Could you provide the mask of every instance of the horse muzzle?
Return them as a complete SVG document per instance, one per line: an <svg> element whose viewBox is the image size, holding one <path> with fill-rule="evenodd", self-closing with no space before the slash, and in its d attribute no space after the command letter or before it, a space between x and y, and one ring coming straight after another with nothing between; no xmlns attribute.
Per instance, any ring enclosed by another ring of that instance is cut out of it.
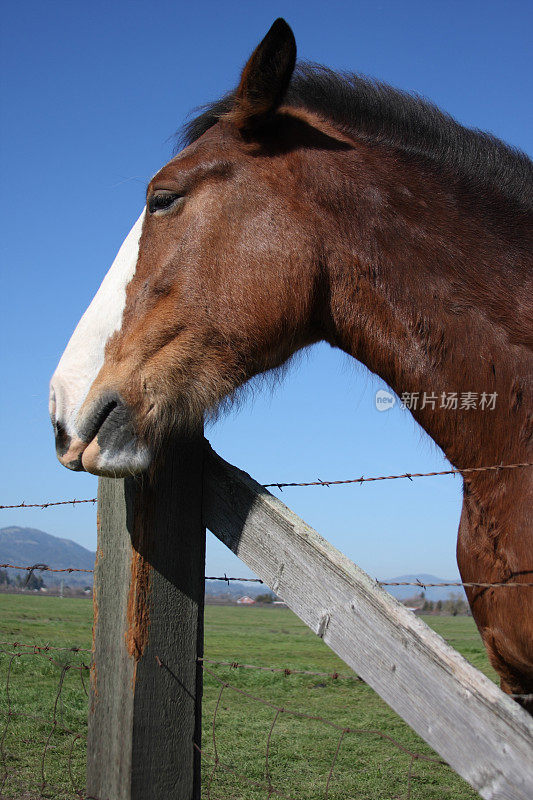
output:
<svg viewBox="0 0 533 800"><path fill-rule="evenodd" d="M110 392L103 394L87 406L85 402L77 415L74 425L69 426L66 414L62 414L57 404L55 387L51 385L50 412L55 434L57 457L62 465L74 471L86 471L100 476L117 477L139 474L148 469L151 459L149 450L145 444L139 441L134 429L131 412L118 393Z"/></svg>

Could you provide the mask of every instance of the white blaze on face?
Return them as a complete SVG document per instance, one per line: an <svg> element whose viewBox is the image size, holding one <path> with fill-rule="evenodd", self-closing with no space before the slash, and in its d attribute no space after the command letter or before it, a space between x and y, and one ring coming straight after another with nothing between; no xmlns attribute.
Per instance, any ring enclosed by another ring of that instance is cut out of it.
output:
<svg viewBox="0 0 533 800"><path fill-rule="evenodd" d="M97 293L78 324L71 338L52 378L50 386L50 412L63 426L71 437L77 436L76 419L79 411L89 391L103 364L106 344L112 335L121 328L126 298L126 287L135 274L139 250L139 244L145 214L144 210L123 243L111 267L105 277Z"/></svg>

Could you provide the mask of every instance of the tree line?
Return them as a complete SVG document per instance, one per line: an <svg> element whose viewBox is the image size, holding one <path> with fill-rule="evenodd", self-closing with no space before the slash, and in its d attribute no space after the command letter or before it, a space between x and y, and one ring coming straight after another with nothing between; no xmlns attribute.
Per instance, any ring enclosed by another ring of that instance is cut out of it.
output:
<svg viewBox="0 0 533 800"><path fill-rule="evenodd" d="M33 572L29 575L22 575L19 573L12 577L6 569L0 569L0 588L10 586L16 588L34 590L38 590L46 586L42 577Z"/></svg>
<svg viewBox="0 0 533 800"><path fill-rule="evenodd" d="M435 601L429 600L425 597L425 592L421 593L413 597L402 600L403 604L412 608L416 608L420 613L429 614L437 614L457 616L458 615L468 615L471 613L465 598L459 593L450 593L448 599Z"/></svg>

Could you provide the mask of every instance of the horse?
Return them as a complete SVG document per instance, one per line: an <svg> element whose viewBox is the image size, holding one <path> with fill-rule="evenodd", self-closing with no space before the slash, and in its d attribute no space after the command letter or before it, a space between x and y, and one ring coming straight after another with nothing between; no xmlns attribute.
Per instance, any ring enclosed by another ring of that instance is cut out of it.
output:
<svg viewBox="0 0 533 800"><path fill-rule="evenodd" d="M148 183L145 207L70 340L51 381L50 408L58 458L69 469L117 477L148 471L163 443L176 432L191 433L254 376L282 367L296 352L322 340L346 352L382 378L398 396L416 398L410 412L463 476L463 502L456 549L462 582L507 585L466 587L467 599L503 691L522 696L533 693L533 590L521 585L533 578L533 472L525 467L533 461L533 296L531 255L533 165L526 155L486 133L466 128L425 100L376 81L296 60L296 44L291 28L279 18L247 60L237 88L205 108L184 128L182 148ZM531 698L521 697L522 704L533 714Z"/></svg>

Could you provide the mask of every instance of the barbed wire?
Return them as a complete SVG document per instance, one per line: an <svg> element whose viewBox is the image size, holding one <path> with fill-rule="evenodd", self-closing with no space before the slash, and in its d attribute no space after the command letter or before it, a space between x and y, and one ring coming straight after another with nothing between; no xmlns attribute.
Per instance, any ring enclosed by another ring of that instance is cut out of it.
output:
<svg viewBox="0 0 533 800"><path fill-rule="evenodd" d="M96 503L98 498L83 499L77 499L57 501L52 501L41 503L32 503L28 504L24 502L18 504L6 505L0 505L0 510L5 509L34 508L38 508L45 509L54 506L71 505L75 505L87 503Z"/></svg>
<svg viewBox="0 0 533 800"><path fill-rule="evenodd" d="M272 756L271 751L273 733L281 718L285 716L308 722L317 722L329 729L337 732L337 739L329 770L324 781L324 800L328 800L335 769L344 739L350 735L367 735L376 736L392 745L409 759L406 778L407 785L406 800L410 800L414 765L419 760L446 767L446 761L417 752L405 746L394 737L376 728L345 726L320 716L278 705L230 683L219 676L203 663L202 667L204 674L208 675L220 686L211 723L211 737L212 753L208 753L204 746L194 745L203 760L212 766L207 784L207 800L212 799L212 785L218 770L230 773L251 785L266 791L268 799L273 796L291 800L296 800L295 796L285 794L273 785L271 767ZM223 694L228 691L233 692L275 712L268 730L266 741L264 760L263 781L256 781L236 770L234 765L228 764L220 758L216 724L221 710ZM160 665L164 666L163 662L158 658Z"/></svg>
<svg viewBox="0 0 533 800"><path fill-rule="evenodd" d="M243 669L264 671L283 674L285 676L297 675L329 678L334 681L350 680L365 684L364 679L357 675L345 675L335 672L326 672L302 670L288 666L267 666L242 663L235 660L229 661L214 660L204 657L198 657L197 660L200 665L209 664L216 666L228 667L232 669ZM37 654L46 657L53 663L62 667L64 665L45 655L50 651L88 654L92 656L92 649L75 646L67 647L58 647L47 644L25 643L14 641L0 641L0 653L18 656L29 654ZM511 693L510 697L528 700L533 700L533 694L521 694ZM66 668L86 670L91 668L84 663L80 665ZM3 649L5 647L11 647L16 651L12 652ZM24 648L25 652L16 652L20 648Z"/></svg>
<svg viewBox="0 0 533 800"><path fill-rule="evenodd" d="M24 648L30 650L35 653L43 654L49 651L58 651L76 653L92 653L92 649L86 649L74 646L72 647L58 647L47 644L27 644L18 642L0 641L0 647L4 647L7 646L15 648Z"/></svg>
<svg viewBox="0 0 533 800"><path fill-rule="evenodd" d="M6 746L9 731L15 719L25 719L45 726L39 765L36 777L37 787L41 797L45 792L55 791L62 796L66 793L66 787L58 788L49 780L47 763L55 734L60 732L69 739L64 749L66 762L65 775L69 779L72 793L80 800L98 800L92 796L88 797L77 785L73 769L74 749L77 743L86 739L86 732L77 731L70 725L63 722L62 698L68 672L79 671L84 696L88 697L87 689L83 680L83 674L88 672L89 667L83 663L57 662L47 654L50 650L76 654L91 652L78 646L60 647L44 644L5 641L0 643L0 654L8 657L5 693L7 704L5 712L6 720L0 735L0 797L4 795L4 789L10 780L22 782L20 755L11 756ZM218 696L212 730L216 747L216 716L220 711L220 702L224 689L230 689L275 710L277 715L269 728L265 764L265 781L255 781L220 759L216 753L207 785L207 799L212 800L212 782L217 770L232 773L244 784L267 790L269 797L275 796L289 800L298 800L293 796L284 794L273 785L271 774L271 742L276 723L282 714L306 721L318 722L338 732L339 736L329 772L325 778L325 799L329 797L330 787L342 740L349 734L373 734L393 744L410 758L408 774L408 785L410 785L413 762L419 759L440 764L445 762L411 751L387 733L372 729L345 727L319 716L292 709L279 707L269 701L222 681L212 670L205 666L206 661L213 665L227 666L226 662L203 659L199 660L203 670L213 677L222 686ZM17 708L12 695L13 669L15 662L29 656L39 656L55 664L58 669L57 687L50 695L52 702L50 718L29 713L22 708ZM336 681L347 678L357 680L357 676L342 676L337 674L272 667L266 668L229 662L234 666L264 669L287 675L329 677ZM204 761L209 762L210 755L202 748L195 745ZM164 662L157 656L158 663L164 668ZM22 786L22 791L29 790L30 786ZM6 650L6 646L17 651Z"/></svg>
<svg viewBox="0 0 533 800"><path fill-rule="evenodd" d="M330 487L335 485L358 484L377 481L403 479L408 479L449 475L459 475L487 471L498 471L504 469L513 469L529 467L533 467L533 462L523 462L523 463L495 465L438 471L422 473L408 473L371 477L366 477L362 476L358 478L338 480L323 480L319 479L309 482L277 482L264 484L262 488L276 488L280 489L291 487L299 487L322 486Z"/></svg>
<svg viewBox="0 0 533 800"><path fill-rule="evenodd" d="M69 573L80 572L94 574L94 569L70 567L66 568L53 568L43 563L31 565L17 565L9 563L0 564L0 568L7 568L33 572L34 571L47 571L55 573ZM222 576L205 576L205 580L229 582L253 582L262 584L264 583L260 578L240 577L230 577L226 575Z"/></svg>
<svg viewBox="0 0 533 800"><path fill-rule="evenodd" d="M258 578L249 578L229 577L226 575L222 576L205 576L204 580L209 581L219 581L228 583L233 582L244 582L264 584L264 581Z"/></svg>
<svg viewBox="0 0 533 800"><path fill-rule="evenodd" d="M430 588L505 588L520 588L533 587L533 582L506 581L496 582L466 582L456 581L426 582L419 579L411 581L384 581L376 579L376 583L383 587L414 587L426 590ZM77 573L95 574L93 569L69 567L65 568L53 568L45 564L23 565L17 565L9 563L0 564L0 568L30 572L26 584L34 572ZM261 578L224 576L205 576L203 580L225 582L229 586L231 582L242 583L254 583L268 586Z"/></svg>
<svg viewBox="0 0 533 800"><path fill-rule="evenodd" d="M201 758L211 765L207 788L207 800L212 798L212 785L218 771L231 773L249 785L267 792L267 798L277 797L296 800L273 786L271 770L273 734L281 718L286 716L308 722L320 723L337 734L336 746L324 785L324 800L328 800L335 769L343 743L348 736L374 735L389 743L408 758L406 798L411 798L414 766L418 760L445 766L444 761L411 750L389 734L377 729L348 727L319 716L281 706L233 685L219 677L207 664L233 670L256 670L286 676L303 676L327 678L334 682L347 680L365 683L359 676L297 669L249 664L232 661L218 661L204 657L197 660L203 672L220 685L211 725L213 753L195 744ZM76 784L73 769L74 750L76 743L85 738L86 733L74 730L63 722L62 698L68 673L78 674L84 695L89 698L84 679L90 667L82 661L71 662L57 659L52 653L63 653L71 656L91 654L92 650L75 647L58 647L47 644L31 644L4 641L0 643L0 653L9 659L5 691L7 705L5 724L0 733L0 798L9 779L17 774L18 766L13 770L6 747L9 731L14 719L18 718L31 720L46 725L47 731L40 760L40 793L54 788L48 780L47 763L56 730L70 738L67 769L72 791L80 800L89 800ZM273 711L274 715L268 730L265 753L263 781L256 781L236 770L234 766L220 759L216 736L216 720L221 711L222 696L228 692L236 693ZM39 716L14 707L11 691L13 668L17 660L37 655L59 669L58 681L49 718ZM518 463L445 470L438 472L414 473L325 481L320 479L310 482L280 482L264 484L264 488L278 488L346 485L388 480L407 479L494 471L532 467L533 463ZM461 588L532 587L533 583L509 581L491 583L450 581L428 583L416 578L416 581L376 581L383 587L416 587L423 590L440 587ZM0 563L0 568L24 571L28 573L27 584L34 572L94 574L93 569L71 567L55 568L43 563L24 566ZM0 509L47 508L57 506L97 503L97 497L92 498L6 505L0 505ZM264 584L260 578L224 576L205 576L206 581ZM533 701L533 695L511 694L515 700ZM159 658L160 666L166 666Z"/></svg>
<svg viewBox="0 0 533 800"><path fill-rule="evenodd" d="M324 800L329 800L339 761L339 755L347 737L374 736L388 744L408 759L405 776L405 800L412 798L415 763L420 761L446 767L444 760L414 750L387 732L376 728L342 724L314 713L285 706L231 683L212 668L267 671L278 675L282 678L292 676L330 678L332 686L346 680L364 683L358 676L274 666L246 664L235 661L220 661L203 657L198 659L202 672L219 686L209 727L211 739L211 753L207 745L194 745L200 756L210 769L206 782L206 800L214 800L214 783L218 771L230 774L246 785L265 792L267 797L278 797L287 800L299 800L293 795L282 791L273 781L273 737L283 716L292 718L305 724L316 723L335 733L336 737L333 741L331 761L324 771L323 784ZM75 754L75 745L86 740L86 730L76 730L64 717L63 698L68 674L75 673L79 676L81 696L87 703L88 693L84 678L91 668L83 661L58 661L50 655L50 651L82 656L91 653L89 649L76 646L62 647L48 644L26 643L15 641L0 641L0 654L8 659L5 689L6 709L0 712L6 719L0 731L0 797L4 796L4 788L22 780L21 754L11 755L8 743L9 732L15 720L27 720L44 726L41 754L38 758L39 767L35 776L40 795L53 791L64 797L67 793L66 784L60 789L50 781L49 755L58 745L53 744L56 732L66 738L63 750L65 759L65 780L70 783L70 791L80 800L98 800L92 796L87 796L77 784L74 763L79 769L84 759L83 754ZM257 780L238 769L235 764L221 758L221 747L217 737L217 721L227 706L221 703L227 692L240 696L273 712L272 720L264 722L268 728L264 753L263 779ZM50 717L27 712L24 707L18 707L12 692L15 662L30 656L37 656L53 664L58 670L57 687L49 693L51 704ZM164 661L156 656L159 666L166 667ZM526 697L522 695L510 695L516 699ZM33 735L27 744L34 744Z"/></svg>
<svg viewBox="0 0 533 800"><path fill-rule="evenodd" d="M38 778L39 797L46 790L53 790L64 797L64 789L58 789L48 780L47 765L49 754L59 746L51 744L56 733L72 738L69 751L67 770L71 784L72 792L81 800L85 797L75 783L72 767L73 749L75 742L85 738L86 733L73 730L72 726L64 722L63 696L68 673L78 674L82 696L88 702L88 692L84 677L90 669L85 663L78 661L58 661L47 653L52 650L67 652L73 654L91 652L78 647L63 648L36 644L24 644L17 642L0 642L0 653L9 659L7 667L5 690L6 709L1 712L6 718L0 734L0 797L4 796L5 785L12 779L20 783L22 766L18 755L8 752L7 744L10 728L15 720L27 720L32 722L32 735L27 743L33 742L37 728L34 723L44 726L45 734L42 743L43 748L39 759ZM58 681L56 690L51 694L52 702L51 713L49 717L27 712L24 708L17 707L12 694L13 670L15 663L30 656L40 657L58 668ZM5 650L6 646L13 649ZM30 788L26 786L23 790Z"/></svg>
<svg viewBox="0 0 533 800"><path fill-rule="evenodd" d="M323 677L329 678L333 680L349 680L359 682L365 682L357 675L343 675L336 672L321 672L295 669L290 667L275 667L247 664L234 661L220 661L209 659L204 657L200 657L196 660L202 664L210 663L211 665L224 666L234 669L244 669L265 671L273 673L281 673L286 676L297 675Z"/></svg>
<svg viewBox="0 0 533 800"><path fill-rule="evenodd" d="M316 677L328 678L334 681L350 680L360 683L366 683L363 678L355 674L351 675L345 675L334 672L324 672L295 669L291 667L276 667L248 664L235 661L223 661L210 659L203 657L198 657L197 660L201 665L210 664L216 666L228 667L233 670L241 669L265 671L272 673L280 673L287 677L292 675ZM512 693L508 695L514 699L519 699L525 702L533 702L533 694Z"/></svg>
<svg viewBox="0 0 533 800"><path fill-rule="evenodd" d="M230 661L215 660L204 657L198 657L197 661L201 664L208 663L212 665L228 667L232 669L247 669L281 673L286 676L295 675L325 677L335 680L351 680L366 683L361 677L355 674L351 675L345 675L335 672L323 672L297 669L289 666L281 667L258 665L243 663L234 660ZM75 646L67 647L58 647L47 644L25 643L14 641L0 641L0 652L5 654L9 652L1 648L10 647L16 650L23 647L25 651L31 651L31 654L37 654L45 656L50 651L58 652L81 653L92 655L92 649ZM513 698L533 699L533 694L509 694ZM82 663L80 668L84 670L91 669L88 665ZM10 652L9 655L23 655L23 652ZM54 663L60 663L48 658Z"/></svg>
<svg viewBox="0 0 533 800"><path fill-rule="evenodd" d="M314 481L304 482L275 482L263 484L263 488L276 488L280 489L292 487L300 487L323 486L329 487L337 485L358 484L387 480L406 479L451 475L460 475L488 471L498 471L506 469L513 469L533 467L533 461L511 464L503 464L428 472L408 472L383 476L361 477L352 479L330 480L318 479ZM44 509L55 506L84 504L85 503L97 503L97 497L85 499L73 499L57 501L48 501L40 503L27 503L23 502L16 504L0 505L0 510L36 508Z"/></svg>
<svg viewBox="0 0 533 800"><path fill-rule="evenodd" d="M46 571L56 573L71 573L75 572L88 573L94 573L94 569L78 568L73 567L63 568L52 568L45 564L37 564L24 566L5 563L7 564L0 564L0 568L7 568L30 572L39 571Z"/></svg>
<svg viewBox="0 0 533 800"><path fill-rule="evenodd" d="M511 587L533 587L533 582L519 582L513 581L488 583L490 582L442 582L430 583L417 580L415 581L376 581L381 586L390 586L394 587L411 586L425 589L429 588L450 587L484 588Z"/></svg>

